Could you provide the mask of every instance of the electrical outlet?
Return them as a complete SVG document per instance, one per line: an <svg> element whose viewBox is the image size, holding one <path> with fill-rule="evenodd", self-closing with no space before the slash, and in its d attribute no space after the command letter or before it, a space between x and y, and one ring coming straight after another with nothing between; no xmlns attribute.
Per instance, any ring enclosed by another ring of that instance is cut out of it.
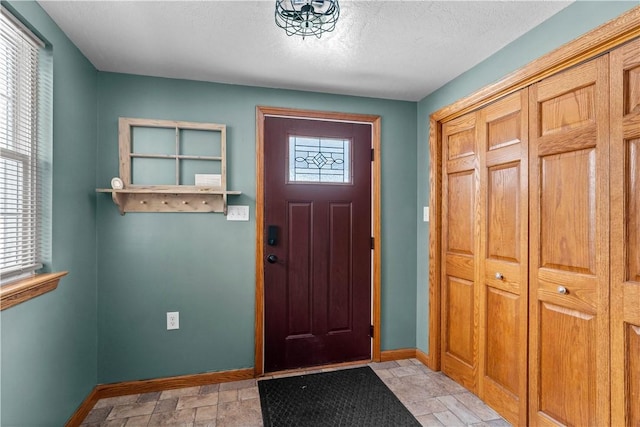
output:
<svg viewBox="0 0 640 427"><path fill-rule="evenodd" d="M429 213L429 208L430 207L426 206L424 207L423 208L423 221L425 222L429 222L430 212Z"/></svg>
<svg viewBox="0 0 640 427"><path fill-rule="evenodd" d="M174 330L179 329L179 312L167 312L167 330Z"/></svg>
<svg viewBox="0 0 640 427"><path fill-rule="evenodd" d="M227 208L227 221L249 221L249 206L245 205L229 205Z"/></svg>

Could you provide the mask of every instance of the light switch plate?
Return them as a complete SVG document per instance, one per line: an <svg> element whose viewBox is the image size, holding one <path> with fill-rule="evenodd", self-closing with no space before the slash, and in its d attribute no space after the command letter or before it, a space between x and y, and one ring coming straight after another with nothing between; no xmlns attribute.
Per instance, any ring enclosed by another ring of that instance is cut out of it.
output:
<svg viewBox="0 0 640 427"><path fill-rule="evenodd" d="M425 222L429 222L429 215L430 215L429 211L429 207L428 206L424 206L426 207L423 207L423 221Z"/></svg>
<svg viewBox="0 0 640 427"><path fill-rule="evenodd" d="M227 210L227 221L249 221L249 206L243 205L228 205Z"/></svg>

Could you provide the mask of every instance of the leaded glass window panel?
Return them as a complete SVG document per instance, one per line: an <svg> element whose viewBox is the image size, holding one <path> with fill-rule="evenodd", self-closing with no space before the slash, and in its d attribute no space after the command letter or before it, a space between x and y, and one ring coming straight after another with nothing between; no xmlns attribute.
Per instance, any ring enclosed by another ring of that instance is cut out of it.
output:
<svg viewBox="0 0 640 427"><path fill-rule="evenodd" d="M288 176L289 182L326 183L340 184L351 183L351 141L347 139L337 139L301 136L289 136L289 157L288 162L289 172Z"/></svg>

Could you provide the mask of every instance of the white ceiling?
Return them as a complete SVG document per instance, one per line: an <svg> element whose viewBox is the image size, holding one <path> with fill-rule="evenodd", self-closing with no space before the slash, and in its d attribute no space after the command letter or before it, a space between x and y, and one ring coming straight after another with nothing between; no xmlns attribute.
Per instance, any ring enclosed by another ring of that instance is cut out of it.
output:
<svg viewBox="0 0 640 427"><path fill-rule="evenodd" d="M125 73L277 88L293 89L391 99L417 101L475 65L570 4L572 1L366 1L340 0L341 14L334 32L324 34L321 39L289 37L274 22L274 1L40 1L38 2L98 70Z"/></svg>

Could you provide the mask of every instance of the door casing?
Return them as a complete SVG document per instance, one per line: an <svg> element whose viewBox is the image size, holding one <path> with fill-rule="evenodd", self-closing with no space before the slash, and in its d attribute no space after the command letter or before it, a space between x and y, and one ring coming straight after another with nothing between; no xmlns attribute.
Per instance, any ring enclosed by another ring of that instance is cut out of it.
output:
<svg viewBox="0 0 640 427"><path fill-rule="evenodd" d="M375 242L372 258L372 322L374 329L372 344L372 361L379 362L381 358L380 320L381 294L381 205L380 201L381 181L380 141L381 116L282 108L278 107L256 106L256 254L255 334L255 352L254 375L259 376L264 374L264 234L264 122L265 116L274 116L329 121L353 122L371 125L372 147L374 153L371 167L372 175L372 236Z"/></svg>

